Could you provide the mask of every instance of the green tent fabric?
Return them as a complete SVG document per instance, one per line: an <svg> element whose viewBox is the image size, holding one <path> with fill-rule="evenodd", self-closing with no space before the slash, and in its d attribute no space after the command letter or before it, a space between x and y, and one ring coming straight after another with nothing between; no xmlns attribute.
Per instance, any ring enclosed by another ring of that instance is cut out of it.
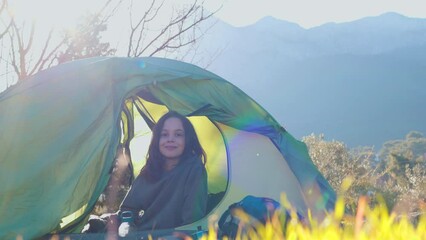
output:
<svg viewBox="0 0 426 240"><path fill-rule="evenodd" d="M173 60L157 58L107 58L102 57L81 60L63 64L41 72L30 78L23 81L0 94L0 183L0 239L13 239L19 235L25 238L36 238L52 232L76 231L81 226L107 184L117 148L122 140L127 146L134 136L134 108L140 111L148 122L155 122L154 113L142 105L142 101L157 103L186 115L204 116L223 129L230 128L267 137L284 157L306 196L307 202L312 202L311 206L323 210L332 209L336 197L333 190L311 161L306 146L295 139L284 129L260 106L238 88L216 75L196 66ZM319 191L320 196L309 196L314 187Z"/></svg>

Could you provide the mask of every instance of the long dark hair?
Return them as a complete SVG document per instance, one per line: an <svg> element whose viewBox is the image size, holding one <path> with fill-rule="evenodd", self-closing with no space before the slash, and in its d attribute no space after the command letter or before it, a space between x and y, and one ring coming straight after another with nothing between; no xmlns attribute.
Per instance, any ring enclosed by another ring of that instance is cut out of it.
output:
<svg viewBox="0 0 426 240"><path fill-rule="evenodd" d="M200 143L194 128L191 122L184 116L174 111L170 111L162 116L154 127L152 136L150 144L146 158L147 158L146 164L141 170L140 174L148 180L153 181L158 180L161 176L164 170L163 169L165 163L165 159L161 153L159 147L159 142L161 134L165 121L170 118L178 118L182 123L184 129L185 135L185 147L181 158L180 163L193 159L200 159L205 166L207 160L205 152L202 147Z"/></svg>

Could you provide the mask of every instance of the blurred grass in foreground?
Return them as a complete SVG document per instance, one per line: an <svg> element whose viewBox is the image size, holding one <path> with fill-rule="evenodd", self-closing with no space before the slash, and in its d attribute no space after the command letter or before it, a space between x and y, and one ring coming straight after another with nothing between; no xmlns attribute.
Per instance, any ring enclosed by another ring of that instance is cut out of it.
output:
<svg viewBox="0 0 426 240"><path fill-rule="evenodd" d="M337 201L334 212L327 214L321 222L317 221L310 216L304 220L299 220L284 195L281 200L282 210L275 213L265 225L259 224L253 224L253 220L249 216L243 212L239 212L237 217L240 219L239 227L236 239L271 239L304 240L316 239L323 240L348 240L352 239L361 240L385 240L403 239L406 240L426 240L426 216L425 212L415 218L411 218L407 215L399 215L389 211L383 198L379 196L375 199L376 205L370 206L370 199L365 196L360 197L358 202L355 216L346 214L344 198L340 196ZM203 240L209 240L218 239L217 229L211 226L207 234L202 237ZM342 186L341 192L347 191L352 181L348 180ZM291 218L286 221L284 212L286 209L292 213ZM225 237L222 239L229 239Z"/></svg>
<svg viewBox="0 0 426 240"><path fill-rule="evenodd" d="M388 212L387 206L380 204L372 209L368 206L367 197L361 197L359 201L356 216L347 216L343 215L344 209L344 204L337 204L335 212L326 216L320 223L311 218L304 222L299 221L296 217L292 217L287 223L282 217L283 215L278 212L264 225L253 225L247 221L248 216L240 216L241 221L236 239L276 239L299 240L322 239L326 240L355 239L359 240L384 239L390 240L395 239L426 240L426 217L424 214L414 221L403 215L399 216ZM217 230L210 226L209 233L200 239L207 240L218 239Z"/></svg>

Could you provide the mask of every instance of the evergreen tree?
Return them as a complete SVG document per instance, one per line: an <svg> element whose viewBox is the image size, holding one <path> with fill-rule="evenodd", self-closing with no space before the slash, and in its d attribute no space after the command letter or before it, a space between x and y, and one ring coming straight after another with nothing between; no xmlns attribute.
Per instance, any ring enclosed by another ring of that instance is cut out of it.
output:
<svg viewBox="0 0 426 240"><path fill-rule="evenodd" d="M65 50L58 53L57 58L58 63L61 63L74 60L91 57L101 56L105 56L114 55L116 50L111 48L109 43L105 42L101 42L101 33L107 30L107 24L100 19L99 15L95 14L89 14L83 18L82 22L78 24L76 28L67 32L66 35L67 35L65 45L66 45Z"/></svg>

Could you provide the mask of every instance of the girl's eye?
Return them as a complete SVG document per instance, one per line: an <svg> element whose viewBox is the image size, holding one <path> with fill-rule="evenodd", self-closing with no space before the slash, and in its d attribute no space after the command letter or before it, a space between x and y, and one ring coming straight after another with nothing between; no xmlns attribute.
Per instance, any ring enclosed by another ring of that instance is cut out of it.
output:
<svg viewBox="0 0 426 240"><path fill-rule="evenodd" d="M166 133L161 133L161 135L159 136L163 137L167 137L169 135Z"/></svg>
<svg viewBox="0 0 426 240"><path fill-rule="evenodd" d="M180 133L176 133L175 136L179 137L183 137L185 135L183 133L179 132Z"/></svg>

